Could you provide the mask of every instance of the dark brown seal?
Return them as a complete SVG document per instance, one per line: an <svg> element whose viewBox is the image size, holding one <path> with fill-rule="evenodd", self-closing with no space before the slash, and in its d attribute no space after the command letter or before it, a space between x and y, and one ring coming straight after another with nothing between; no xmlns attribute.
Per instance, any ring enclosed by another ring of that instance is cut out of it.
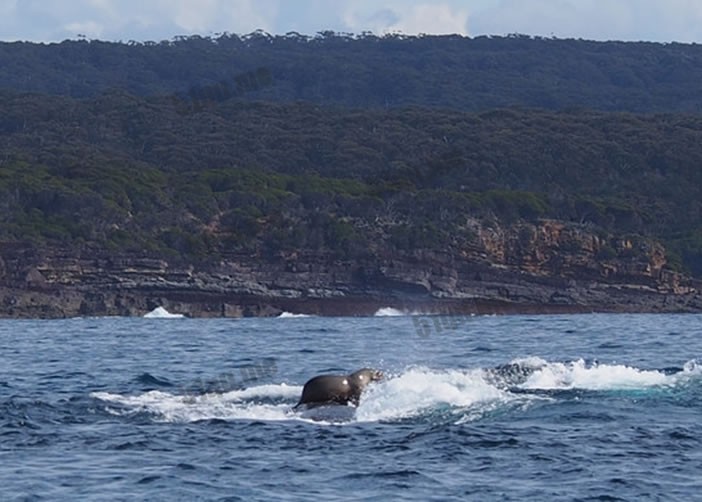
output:
<svg viewBox="0 0 702 502"><path fill-rule="evenodd" d="M357 406L362 392L369 383L383 379L383 375L381 371L369 368L364 368L348 375L321 375L311 378L304 386L301 398L295 408L304 405L311 407L330 404L346 405L350 403Z"/></svg>

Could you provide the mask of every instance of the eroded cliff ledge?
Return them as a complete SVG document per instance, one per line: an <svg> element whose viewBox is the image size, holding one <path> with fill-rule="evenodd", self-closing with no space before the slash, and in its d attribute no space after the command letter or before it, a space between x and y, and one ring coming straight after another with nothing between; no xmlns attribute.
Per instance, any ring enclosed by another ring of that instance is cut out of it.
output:
<svg viewBox="0 0 702 502"><path fill-rule="evenodd" d="M158 306L195 317L273 316L285 311L324 315L368 315L385 306L429 313L626 312L702 312L700 283L666 268L665 251L659 244L639 237L619 238L598 235L582 226L547 220L533 224L521 223L506 227L476 224L476 244L451 253L421 250L392 254L379 252L362 260L346 261L327 254L296 252L265 259L255 256L223 256L196 264L139 255L116 255L97 250L71 251L32 248L8 243L0 245L0 314L5 317L64 317L102 315L138 316Z"/></svg>

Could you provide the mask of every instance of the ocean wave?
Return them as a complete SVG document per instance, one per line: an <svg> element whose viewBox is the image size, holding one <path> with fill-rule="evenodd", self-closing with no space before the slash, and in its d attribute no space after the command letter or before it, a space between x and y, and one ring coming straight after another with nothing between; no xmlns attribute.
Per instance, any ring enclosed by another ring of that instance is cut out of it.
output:
<svg viewBox="0 0 702 502"><path fill-rule="evenodd" d="M311 317L311 316L307 314L295 313L287 312L283 312L275 318L306 318Z"/></svg>
<svg viewBox="0 0 702 502"><path fill-rule="evenodd" d="M182 314L168 312L164 307L159 306L143 316L144 318L159 319L181 319L186 317Z"/></svg>
<svg viewBox="0 0 702 502"><path fill-rule="evenodd" d="M586 390L595 391L644 390L653 388L670 389L699 379L702 369L698 361L689 361L680 370L672 374L661 370L640 369L629 365L589 363L582 359L568 362L549 362L537 357L514 359L507 364L489 368L439 370L423 367L411 367L370 386L363 395L358 408L293 411L303 387L284 383L262 385L220 393L182 394L153 390L137 395L127 395L105 392L95 392L90 396L105 403L107 413L126 416L145 412L158 421L175 422L191 422L216 419L224 420L311 421L322 424L334 423L385 422L436 416L439 412L455 423L472 422L488 415L529 409L530 405L557 400L550 391Z"/></svg>
<svg viewBox="0 0 702 502"><path fill-rule="evenodd" d="M409 316L430 315L434 314L421 312L414 310L399 309L392 307L382 307L377 310L373 315L375 317L398 317Z"/></svg>
<svg viewBox="0 0 702 502"><path fill-rule="evenodd" d="M402 310L390 307L384 307L378 309L374 314L375 317L397 317L409 315L409 314Z"/></svg>
<svg viewBox="0 0 702 502"><path fill-rule="evenodd" d="M222 393L210 393L198 395L186 394L175 394L159 391L151 391L134 396L104 392L91 393L92 397L108 404L106 411L115 415L127 416L139 413L147 413L153 415L157 421L186 423L212 419L233 420L286 420L291 413L290 399L299 397L302 387L281 384L277 385L264 385Z"/></svg>
<svg viewBox="0 0 702 502"><path fill-rule="evenodd" d="M545 363L538 367L533 367L533 373L519 387L523 389L560 390L580 389L585 390L614 390L643 389L660 386L671 386L676 384L684 374L691 371L685 371L671 375L661 370L647 370L625 365L611 364L587 363L582 359L570 362L559 362Z"/></svg>
<svg viewBox="0 0 702 502"><path fill-rule="evenodd" d="M452 370L438 371L425 368L412 368L395 377L379 383L368 389L359 406L356 416L356 420L365 422L370 421L393 420L416 417L440 407L454 407L465 408L493 401L506 402L509 398L508 394L485 381L480 370Z"/></svg>

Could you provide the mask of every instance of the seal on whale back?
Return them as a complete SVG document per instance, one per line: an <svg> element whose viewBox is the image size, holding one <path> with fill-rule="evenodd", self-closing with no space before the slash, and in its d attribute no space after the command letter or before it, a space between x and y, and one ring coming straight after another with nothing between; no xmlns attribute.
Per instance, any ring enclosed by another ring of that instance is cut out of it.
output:
<svg viewBox="0 0 702 502"><path fill-rule="evenodd" d="M348 375L317 375L305 383L300 400L295 408L304 405L311 407L332 404L346 405L350 403L358 406L361 394L368 384L382 379L383 375L381 371L369 368L364 368Z"/></svg>

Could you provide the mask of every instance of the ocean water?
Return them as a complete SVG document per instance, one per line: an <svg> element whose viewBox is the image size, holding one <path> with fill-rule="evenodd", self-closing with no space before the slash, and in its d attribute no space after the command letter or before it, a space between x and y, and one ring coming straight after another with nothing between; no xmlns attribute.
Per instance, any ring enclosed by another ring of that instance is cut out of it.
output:
<svg viewBox="0 0 702 502"><path fill-rule="evenodd" d="M363 318L323 318L287 316L276 319L134 319L114 318L35 321L0 320L0 500L11 500L667 500L699 500L702 489L702 316L693 315L613 315L454 317L404 316L386 309L383 316ZM305 380L319 373L348 373L365 365L383 369L387 379L368 388L358 408L338 407L293 412Z"/></svg>

